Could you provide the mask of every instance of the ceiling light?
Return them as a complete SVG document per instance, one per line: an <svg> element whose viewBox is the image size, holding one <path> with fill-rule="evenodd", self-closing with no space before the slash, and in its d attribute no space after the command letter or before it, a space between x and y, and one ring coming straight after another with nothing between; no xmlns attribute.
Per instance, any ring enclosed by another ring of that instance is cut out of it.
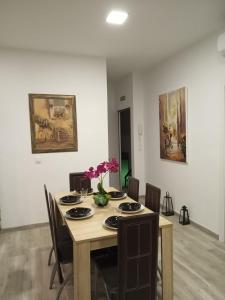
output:
<svg viewBox="0 0 225 300"><path fill-rule="evenodd" d="M128 13L123 11L111 11L107 17L106 20L107 23L113 24L120 25L124 23L128 16Z"/></svg>

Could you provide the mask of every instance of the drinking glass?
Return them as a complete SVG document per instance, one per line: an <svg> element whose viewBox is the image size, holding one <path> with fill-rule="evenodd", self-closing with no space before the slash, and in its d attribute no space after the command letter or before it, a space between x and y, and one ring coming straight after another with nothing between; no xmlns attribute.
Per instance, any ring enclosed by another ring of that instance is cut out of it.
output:
<svg viewBox="0 0 225 300"><path fill-rule="evenodd" d="M87 197L88 193L88 189L82 188L80 192L81 196L82 201L83 200Z"/></svg>

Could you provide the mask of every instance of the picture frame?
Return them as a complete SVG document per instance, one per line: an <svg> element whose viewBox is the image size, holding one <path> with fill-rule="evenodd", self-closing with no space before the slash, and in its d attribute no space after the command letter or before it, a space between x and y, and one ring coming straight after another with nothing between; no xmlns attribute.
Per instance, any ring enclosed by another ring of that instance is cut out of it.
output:
<svg viewBox="0 0 225 300"><path fill-rule="evenodd" d="M185 86L161 95L159 97L159 115L160 137L160 158L178 162L182 162L187 163L187 89Z"/></svg>
<svg viewBox="0 0 225 300"><path fill-rule="evenodd" d="M59 152L78 151L77 128L76 105L76 99L75 95L66 95L44 94L29 94L29 103L30 121L31 139L32 153L42 153Z"/></svg>

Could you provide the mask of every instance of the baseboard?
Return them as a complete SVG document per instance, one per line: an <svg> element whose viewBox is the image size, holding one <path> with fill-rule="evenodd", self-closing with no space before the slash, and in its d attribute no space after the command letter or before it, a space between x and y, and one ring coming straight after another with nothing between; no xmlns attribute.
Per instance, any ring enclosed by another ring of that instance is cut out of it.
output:
<svg viewBox="0 0 225 300"><path fill-rule="evenodd" d="M1 228L0 232L1 234L4 233L12 231L26 230L28 229L37 228L37 227L49 225L49 223L47 222L43 222L45 223L41 223L33 224L25 225L17 227L3 228L5 229Z"/></svg>
<svg viewBox="0 0 225 300"><path fill-rule="evenodd" d="M198 228L202 231L206 233L216 239L219 240L219 235L208 229L194 221L190 219L190 223L194 226ZM175 215L179 217L180 214L178 212L174 211ZM185 224L184 226L186 226Z"/></svg>
<svg viewBox="0 0 225 300"><path fill-rule="evenodd" d="M190 218L190 222L191 224L199 229L204 232L216 239L219 240L219 235L208 229L194 221ZM174 214L179 217L180 213L176 211L174 211ZM162 204L160 206L162 211ZM189 226L187 225L182 225L185 226Z"/></svg>

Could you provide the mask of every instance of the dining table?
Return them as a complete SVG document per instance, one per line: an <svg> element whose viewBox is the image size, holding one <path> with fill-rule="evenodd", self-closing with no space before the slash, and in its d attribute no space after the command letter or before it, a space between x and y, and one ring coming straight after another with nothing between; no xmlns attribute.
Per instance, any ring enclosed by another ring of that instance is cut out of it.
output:
<svg viewBox="0 0 225 300"><path fill-rule="evenodd" d="M93 194L83 198L81 203L73 205L63 205L59 199L69 194L68 192L62 192L54 195L59 216L62 222L67 225L73 242L73 262L74 284L74 300L91 300L91 262L90 255L91 251L117 245L117 231L106 228L104 221L110 216L117 215L129 216L129 214L124 214L118 211L118 204L125 202L136 202L126 195L124 199L109 200L109 203L103 207L99 207L94 203ZM160 216L159 220L159 224L161 239L161 262L162 284L162 300L173 300L173 223L164 217ZM87 218L75 220L66 218L66 212L73 207L84 207L91 208L92 212L91 216ZM142 206L142 210L134 214L144 214L152 212L151 210L144 206ZM108 191L115 191L115 188L109 188Z"/></svg>

